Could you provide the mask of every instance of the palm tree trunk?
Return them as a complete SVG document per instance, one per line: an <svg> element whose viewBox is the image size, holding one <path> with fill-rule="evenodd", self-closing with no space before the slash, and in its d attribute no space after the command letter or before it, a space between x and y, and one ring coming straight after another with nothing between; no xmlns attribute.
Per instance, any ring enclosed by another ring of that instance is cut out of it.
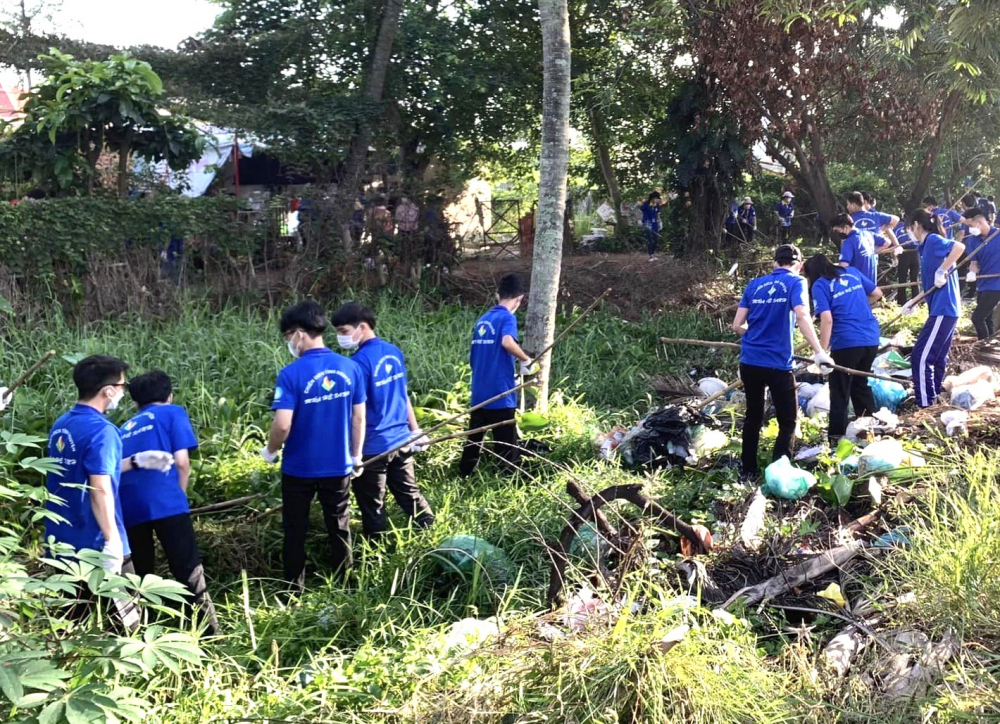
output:
<svg viewBox="0 0 1000 724"><path fill-rule="evenodd" d="M543 108L538 209L531 277L531 292L526 327L526 347L529 352L539 352L553 342L557 308L563 244L564 216L566 204L569 149L569 125L571 86L571 65L569 19L567 0L538 0L543 44ZM551 353L546 353L540 361L538 408L544 412L547 407Z"/></svg>

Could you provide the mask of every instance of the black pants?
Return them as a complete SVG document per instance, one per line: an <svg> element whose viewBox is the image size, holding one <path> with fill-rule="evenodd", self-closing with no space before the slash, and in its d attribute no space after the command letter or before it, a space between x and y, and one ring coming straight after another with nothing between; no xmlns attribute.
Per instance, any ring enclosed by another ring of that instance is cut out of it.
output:
<svg viewBox="0 0 1000 724"><path fill-rule="evenodd" d="M919 252L915 250L906 250L898 257L897 276L898 283L911 283L920 281L920 259ZM902 288L897 291L896 300L901 305L907 302L908 298L911 299L917 295L920 287L912 286Z"/></svg>
<svg viewBox="0 0 1000 724"><path fill-rule="evenodd" d="M754 240L754 229L753 225L741 221L738 225L739 229L739 234L742 242L748 244L752 243Z"/></svg>
<svg viewBox="0 0 1000 724"><path fill-rule="evenodd" d="M771 459L776 460L783 456L792 457L791 449L794 437L798 409L795 377L791 371L740 364L740 374L747 400L747 406L743 430L742 457L742 468L745 475L759 475L757 456L765 409L765 390L769 388L779 426L779 431Z"/></svg>
<svg viewBox="0 0 1000 724"><path fill-rule="evenodd" d="M791 235L791 226L786 226L783 224L779 224L778 229L778 244L785 244L790 243Z"/></svg>
<svg viewBox="0 0 1000 724"><path fill-rule="evenodd" d="M370 465L365 461L363 475L353 479L351 483L362 520L362 528L366 536L377 536L388 530L388 516L384 504L387 487L404 513L421 528L429 527L434 521L433 511L416 483L414 461L412 452L399 451Z"/></svg>
<svg viewBox="0 0 1000 724"><path fill-rule="evenodd" d="M995 331L994 326L994 310L1000 301L1000 291L980 291L977 295L977 304L975 309L971 316L972 321L976 330L978 339L982 340L993 336Z"/></svg>
<svg viewBox="0 0 1000 724"><path fill-rule="evenodd" d="M491 431L496 454L509 463L516 464L520 461L520 449L517 444L518 440L516 424L510 424L495 428ZM470 476L477 466L481 455L485 432L469 436L463 450L459 471L462 476ZM483 409L470 413L469 430L497 423L515 419L515 408L504 408L500 409Z"/></svg>
<svg viewBox="0 0 1000 724"><path fill-rule="evenodd" d="M135 572L140 576L155 573L156 557L154 533L163 548L172 576L187 587L190 592L200 620L210 634L218 633L218 623L214 606L208 593L205 575L190 515L185 513L128 527L127 531Z"/></svg>
<svg viewBox="0 0 1000 724"><path fill-rule="evenodd" d="M860 417L873 414L877 411L875 400L867 378L851 375L835 370L829 374L830 405L828 436L832 445L845 435L847 429L849 403L853 401L855 417ZM839 366L866 372L870 371L878 350L876 346L846 348L832 351L831 356Z"/></svg>
<svg viewBox="0 0 1000 724"><path fill-rule="evenodd" d="M284 574L291 587L300 592L304 590L306 553L305 546L309 523L310 508L314 497L319 498L330 543L334 573L342 579L352 564L351 541L349 526L350 518L350 476L339 477L305 478L282 473L282 520L284 532L283 557Z"/></svg>

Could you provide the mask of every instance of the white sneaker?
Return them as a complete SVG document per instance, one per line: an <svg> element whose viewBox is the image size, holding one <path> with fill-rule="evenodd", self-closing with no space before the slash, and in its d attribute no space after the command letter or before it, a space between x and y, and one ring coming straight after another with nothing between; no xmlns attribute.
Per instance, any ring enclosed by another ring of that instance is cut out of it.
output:
<svg viewBox="0 0 1000 724"><path fill-rule="evenodd" d="M648 260L649 262L653 262L658 261L658 258L654 256L650 256Z"/></svg>

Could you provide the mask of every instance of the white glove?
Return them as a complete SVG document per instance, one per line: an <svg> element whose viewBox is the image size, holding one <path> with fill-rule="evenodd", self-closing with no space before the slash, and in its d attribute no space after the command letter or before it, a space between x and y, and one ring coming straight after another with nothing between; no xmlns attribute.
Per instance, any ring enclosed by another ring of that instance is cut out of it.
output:
<svg viewBox="0 0 1000 724"><path fill-rule="evenodd" d="M0 412L4 411L9 403L8 395L12 400L12 395L7 387L0 387Z"/></svg>
<svg viewBox="0 0 1000 724"><path fill-rule="evenodd" d="M947 282L948 272L939 268L935 273L934 279L934 283L935 287L940 288L945 286Z"/></svg>
<svg viewBox="0 0 1000 724"><path fill-rule="evenodd" d="M966 283L974 283L977 278L976 272L970 269L967 273L965 279Z"/></svg>
<svg viewBox="0 0 1000 724"><path fill-rule="evenodd" d="M916 305L914 303L915 300L910 300L902 306L901 311L902 316L909 316L913 314L915 310Z"/></svg>
<svg viewBox="0 0 1000 724"><path fill-rule="evenodd" d="M279 454L278 452L271 453L267 445L266 445L260 450L260 455L263 460L268 463L273 463L277 461Z"/></svg>
<svg viewBox="0 0 1000 724"><path fill-rule="evenodd" d="M155 470L161 472L168 472L174 464L174 458L172 454L167 451L145 451L137 453L133 456L134 465L140 469Z"/></svg>
<svg viewBox="0 0 1000 724"><path fill-rule="evenodd" d="M411 431L410 446L413 452L417 453L425 451L429 447L430 441L428 437L424 434L422 430L419 429Z"/></svg>
<svg viewBox="0 0 1000 724"><path fill-rule="evenodd" d="M893 255L898 257L899 256L903 254L905 250L902 246L898 245L893 248Z"/></svg>
<svg viewBox="0 0 1000 724"><path fill-rule="evenodd" d="M361 457L356 456L352 456L352 461L353 467L350 476L353 479L361 476L364 472L364 468Z"/></svg>
<svg viewBox="0 0 1000 724"><path fill-rule="evenodd" d="M124 558L123 544L120 538L117 537L106 541L100 553L105 556L101 564L104 570L115 574L121 574Z"/></svg>
<svg viewBox="0 0 1000 724"><path fill-rule="evenodd" d="M529 361L520 363L520 375L523 377L529 377L535 375L539 372L540 368L539 364L537 362Z"/></svg>
<svg viewBox="0 0 1000 724"><path fill-rule="evenodd" d="M813 361L818 367L821 374L828 374L833 371L833 366L835 363L833 359L828 353L822 351L814 354L813 357Z"/></svg>

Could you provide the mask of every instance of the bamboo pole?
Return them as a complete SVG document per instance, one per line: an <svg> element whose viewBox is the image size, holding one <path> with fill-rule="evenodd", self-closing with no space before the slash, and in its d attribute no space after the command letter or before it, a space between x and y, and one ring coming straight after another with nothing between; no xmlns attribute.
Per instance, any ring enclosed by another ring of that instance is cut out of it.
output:
<svg viewBox="0 0 1000 724"><path fill-rule="evenodd" d="M612 288L608 288L599 296L574 320L554 339L552 343L545 348L539 353L532 357L532 361L534 362L540 359L551 350L575 327L598 306L598 304L602 301L613 291Z"/></svg>
<svg viewBox="0 0 1000 724"><path fill-rule="evenodd" d="M11 399L15 390L21 386L38 370L57 354L55 350L49 350L45 355L36 362L10 385L3 401L7 402Z"/></svg>

